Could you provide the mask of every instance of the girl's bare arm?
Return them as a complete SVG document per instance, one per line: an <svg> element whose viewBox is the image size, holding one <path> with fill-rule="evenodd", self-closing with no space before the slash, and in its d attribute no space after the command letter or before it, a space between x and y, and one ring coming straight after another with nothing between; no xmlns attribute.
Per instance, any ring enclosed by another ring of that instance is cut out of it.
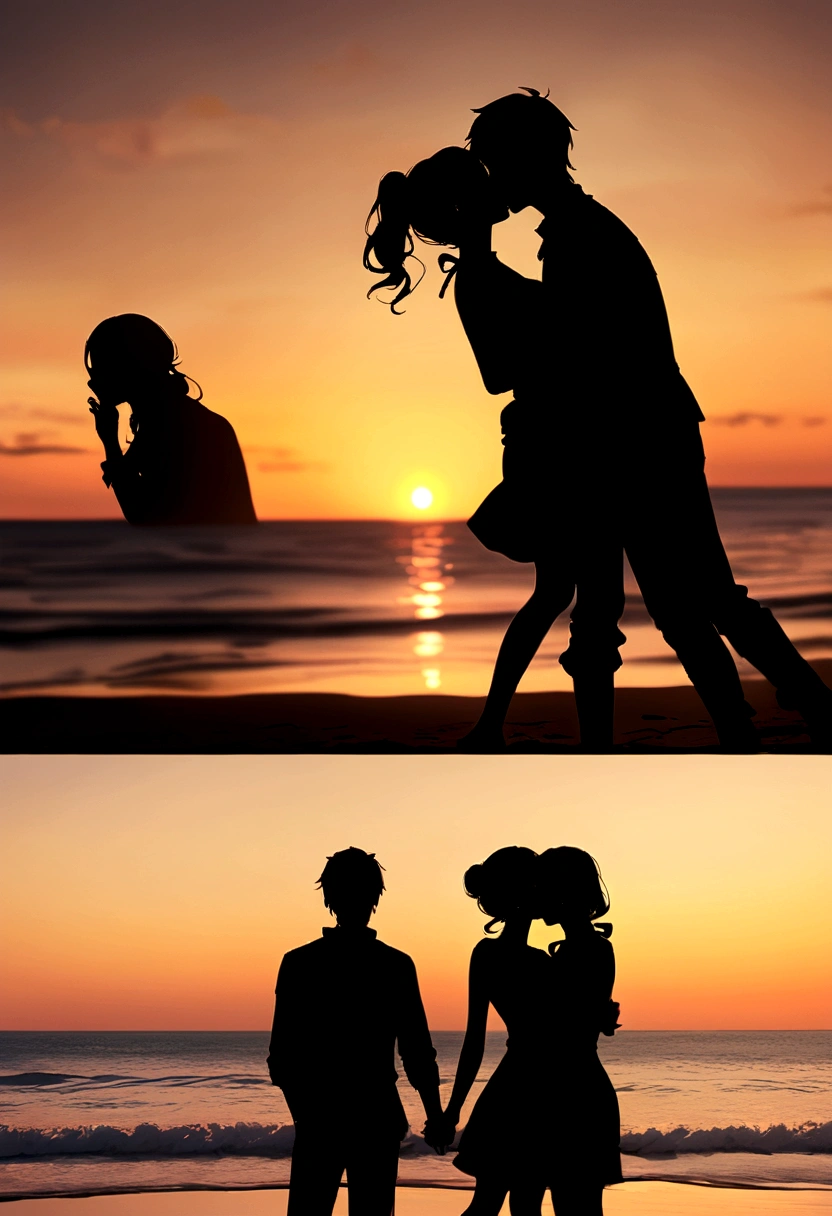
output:
<svg viewBox="0 0 832 1216"><path fill-rule="evenodd" d="M489 991L487 958L482 950L483 942L472 953L469 974L468 1010L466 1030L451 1097L446 1112L446 1118L455 1125L458 1123L462 1107L478 1074L483 1059L489 1002Z"/></svg>

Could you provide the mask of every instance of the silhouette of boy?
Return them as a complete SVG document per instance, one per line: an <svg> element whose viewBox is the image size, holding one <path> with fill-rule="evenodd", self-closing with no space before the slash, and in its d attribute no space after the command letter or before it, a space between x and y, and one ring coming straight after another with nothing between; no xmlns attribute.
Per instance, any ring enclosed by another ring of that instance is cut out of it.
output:
<svg viewBox="0 0 832 1216"><path fill-rule="evenodd" d="M331 1216L342 1175L346 1170L350 1216L390 1216L394 1205L399 1146L409 1127L396 1085L394 1050L396 1044L409 1082L418 1090L428 1119L441 1119L436 1058L420 994L415 967L409 956L379 941L368 923L385 888L381 868L374 855L352 847L330 856L319 880L325 905L336 917L336 926L322 929L322 937L285 954L279 970L268 1067L272 1083L282 1089L295 1124L288 1216Z"/></svg>
<svg viewBox="0 0 832 1216"><path fill-rule="evenodd" d="M549 360L548 395L564 429L570 455L608 513L608 526L621 538L650 615L676 653L714 721L722 743L743 750L757 747L734 661L720 634L776 687L780 705L801 711L816 742L828 743L832 737L832 693L796 650L772 614L735 582L715 521L704 471L704 452L698 426L704 417L676 362L666 309L656 273L642 245L622 221L581 189L569 175L572 124L550 101L530 89L500 98L477 111L469 135L470 151L487 166L496 194L513 213L531 206L541 212L543 302L537 316L528 319ZM465 251L470 296L479 303L462 322L481 365L502 358L494 334L515 332L519 321L510 301L499 300L499 264L490 254L490 233L479 234L480 257L469 244ZM553 476L557 448L552 446Z"/></svg>

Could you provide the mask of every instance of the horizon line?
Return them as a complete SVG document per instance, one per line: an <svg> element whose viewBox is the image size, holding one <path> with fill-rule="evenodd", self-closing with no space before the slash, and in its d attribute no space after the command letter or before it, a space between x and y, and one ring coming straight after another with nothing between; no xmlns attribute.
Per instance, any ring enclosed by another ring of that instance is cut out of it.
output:
<svg viewBox="0 0 832 1216"><path fill-rule="evenodd" d="M0 1034L207 1034L271 1034L271 1027L261 1029L106 1029L98 1028L72 1029L28 1029L0 1028ZM831 1027L803 1027L779 1028L775 1027L717 1028L686 1027L678 1028L621 1028L615 1033L703 1034L832 1033ZM428 1027L432 1034L456 1033L465 1034L465 1028L442 1028ZM505 1034L505 1029L495 1028L486 1033Z"/></svg>
<svg viewBox="0 0 832 1216"><path fill-rule="evenodd" d="M418 515L399 516L387 515L333 515L311 516L307 515L259 516L257 522L317 523L368 522L407 524L422 522L447 524L456 523L466 524L466 517L446 517L423 513ZM709 485L710 490L735 492L798 493L817 492L832 493L832 483L825 484L775 485ZM0 516L0 523L97 523L126 522L121 514L108 516ZM224 525L201 525L209 527L221 527ZM196 527L200 525L181 525L184 527Z"/></svg>

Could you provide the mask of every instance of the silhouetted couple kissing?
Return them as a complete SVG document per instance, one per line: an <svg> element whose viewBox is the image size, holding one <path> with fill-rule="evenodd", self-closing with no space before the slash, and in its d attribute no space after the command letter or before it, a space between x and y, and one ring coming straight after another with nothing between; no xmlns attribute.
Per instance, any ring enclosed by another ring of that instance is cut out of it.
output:
<svg viewBox="0 0 832 1216"><path fill-rule="evenodd" d="M381 279L369 291L391 287L393 313L415 288L409 267L416 240L459 250L438 259L453 284L457 310L489 393L514 395L502 411L503 479L475 511L468 524L483 545L514 560L535 563L535 589L504 635L483 714L461 747L493 752L504 748L503 726L512 696L554 620L573 602L569 646L559 660L574 682L582 744L603 751L613 744L614 673L621 666L619 621L624 609L623 552L628 558L649 614L676 654L713 720L721 744L730 750L757 751L760 743L727 642L774 685L780 706L800 711L816 744L832 743L832 693L797 651L773 615L736 583L717 528L708 488L700 429L704 416L677 364L662 293L649 256L625 224L576 184L570 173L573 125L555 105L532 88L497 99L477 111L464 147L446 147L406 172L383 176L368 222L363 265ZM540 212L542 281L526 278L500 262L491 249L493 226L529 206Z"/></svg>

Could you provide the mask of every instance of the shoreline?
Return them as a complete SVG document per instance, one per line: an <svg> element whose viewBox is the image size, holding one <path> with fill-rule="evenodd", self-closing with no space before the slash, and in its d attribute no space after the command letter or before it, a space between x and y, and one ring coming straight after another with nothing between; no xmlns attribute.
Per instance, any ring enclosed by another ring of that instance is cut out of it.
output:
<svg viewBox="0 0 832 1216"><path fill-rule="evenodd" d="M337 693L249 693L235 696L154 695L132 696L15 696L0 701L4 754L405 754L456 753L456 741L473 726L485 698L430 694L387 697L363 697ZM720 751L714 729L697 693L691 686L623 688L616 691L616 744L612 754L699 753ZM507 719L508 755L574 753L578 750L577 721L572 692L517 693ZM746 698L757 710L755 721L765 753L815 752L799 714L778 707L772 686L760 677L742 680ZM811 664L828 685L832 685L832 659Z"/></svg>
<svg viewBox="0 0 832 1216"><path fill-rule="evenodd" d="M828 1216L832 1211L832 1192L815 1190L756 1190L667 1182L631 1181L607 1189L603 1197L606 1216L791 1216ZM233 1204L229 1205L228 1191L206 1190L75 1197L85 1199L83 1211L100 1216L285 1216L289 1191L272 1189L235 1191ZM396 1211L399 1216L459 1216L471 1193L442 1188L396 1186ZM48 1197L7 1201L3 1211L12 1216L71 1216L79 1210L73 1199ZM335 1216L347 1216L347 1192L342 1185L335 1206ZM543 1205L543 1216L553 1213L548 1194Z"/></svg>
<svg viewBox="0 0 832 1216"><path fill-rule="evenodd" d="M255 1197L270 1192L285 1195L289 1186L291 1155L246 1155L218 1152L186 1157L152 1154L107 1155L63 1153L4 1158L0 1177L0 1203L28 1203L43 1200L66 1202L77 1198L118 1201L131 1196L150 1210L150 1200L178 1196L180 1201L207 1194ZM623 1181L608 1189L608 1193L648 1186L650 1194L668 1186L703 1192L792 1195L809 1193L826 1196L832 1216L832 1152L770 1153L734 1149L724 1152L646 1154L622 1152ZM400 1192L439 1194L469 1199L475 1185L474 1179L454 1169L452 1160L421 1154L401 1156L397 1185Z"/></svg>
<svg viewBox="0 0 832 1216"><path fill-rule="evenodd" d="M36 1200L63 1200L170 1195L239 1194L289 1191L289 1180L282 1182L218 1185L214 1184L188 1184L134 1189L114 1187L70 1191L0 1194L0 1204L27 1203ZM629 1178L604 1189L608 1192L615 1188L639 1186L679 1186L721 1191L796 1193L808 1192L829 1195L832 1210L832 1185L827 1186L807 1183L747 1183L739 1181L718 1181L681 1177L672 1179L640 1175ZM474 1191L474 1180L457 1183L435 1181L403 1180L396 1183L396 1191L428 1191L454 1194ZM346 1189L346 1181L341 1181L341 1190Z"/></svg>

